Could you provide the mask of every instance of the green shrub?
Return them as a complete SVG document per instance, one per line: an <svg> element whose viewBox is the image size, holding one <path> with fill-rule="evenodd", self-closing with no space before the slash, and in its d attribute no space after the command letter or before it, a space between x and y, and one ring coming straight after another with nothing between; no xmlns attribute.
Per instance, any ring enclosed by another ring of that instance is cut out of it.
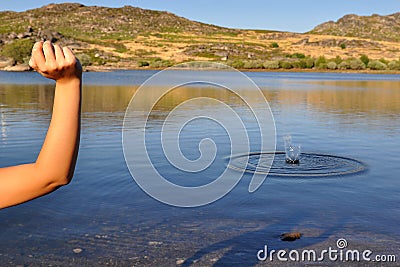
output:
<svg viewBox="0 0 400 267"><path fill-rule="evenodd" d="M262 69L263 67L263 63L261 61L255 60L251 60L249 61L245 61L244 64L243 68L248 69Z"/></svg>
<svg viewBox="0 0 400 267"><path fill-rule="evenodd" d="M229 64L231 67L239 69L243 69L245 64L242 60L233 60L235 61L231 61Z"/></svg>
<svg viewBox="0 0 400 267"><path fill-rule="evenodd" d="M317 68L322 69L326 69L327 60L326 59L324 56L322 56L318 57L315 61L314 66Z"/></svg>
<svg viewBox="0 0 400 267"><path fill-rule="evenodd" d="M285 69L289 69L293 68L293 64L292 66L291 62L284 61L280 61L279 64L281 68Z"/></svg>
<svg viewBox="0 0 400 267"><path fill-rule="evenodd" d="M332 61L332 62L327 63L327 69L333 70L337 69L337 63Z"/></svg>
<svg viewBox="0 0 400 267"><path fill-rule="evenodd" d="M359 59L350 59L349 61L350 67L350 69L355 70L362 70L366 68L366 65Z"/></svg>
<svg viewBox="0 0 400 267"><path fill-rule="evenodd" d="M279 61L266 61L263 63L263 67L266 69L278 69L280 68L279 63Z"/></svg>
<svg viewBox="0 0 400 267"><path fill-rule="evenodd" d="M344 43L342 43L339 45L341 49L345 49L346 48L346 44Z"/></svg>
<svg viewBox="0 0 400 267"><path fill-rule="evenodd" d="M342 70L346 70L350 69L350 63L347 61L343 61L338 65L338 69Z"/></svg>
<svg viewBox="0 0 400 267"><path fill-rule="evenodd" d="M138 64L139 67L146 67L150 65L151 64L147 61L139 61Z"/></svg>
<svg viewBox="0 0 400 267"><path fill-rule="evenodd" d="M390 64L389 63L389 61L383 58L382 58L378 60L386 65Z"/></svg>
<svg viewBox="0 0 400 267"><path fill-rule="evenodd" d="M275 42L273 42L272 44L271 42L271 47L274 48L279 48L279 44Z"/></svg>
<svg viewBox="0 0 400 267"><path fill-rule="evenodd" d="M338 65L343 61L341 57L340 56L336 56L336 57L333 61Z"/></svg>
<svg viewBox="0 0 400 267"><path fill-rule="evenodd" d="M392 60L394 61L390 61L388 65L388 68L391 70L400 70L400 61Z"/></svg>
<svg viewBox="0 0 400 267"><path fill-rule="evenodd" d="M293 67L294 68L303 69L307 68L307 65L305 61L303 60L298 60L300 61L295 61L291 63Z"/></svg>
<svg viewBox="0 0 400 267"><path fill-rule="evenodd" d="M11 58L18 63L28 63L31 53L32 48L34 44L34 40L28 39L20 39L4 45L2 50L0 54L1 55Z"/></svg>
<svg viewBox="0 0 400 267"><path fill-rule="evenodd" d="M254 64L253 61L244 61L244 63L243 68L246 69L253 69Z"/></svg>
<svg viewBox="0 0 400 267"><path fill-rule="evenodd" d="M264 68L263 63L265 63L261 60L256 60L258 61L255 61L256 68L259 69L263 69Z"/></svg>
<svg viewBox="0 0 400 267"><path fill-rule="evenodd" d="M364 54L363 53L360 57L360 60L366 65L364 66L368 66L368 64L370 60L368 56Z"/></svg>
<svg viewBox="0 0 400 267"><path fill-rule="evenodd" d="M127 47L122 43L121 43L117 42L119 43L114 43L110 44L114 47L114 51L118 53L124 53L128 51L129 51Z"/></svg>
<svg viewBox="0 0 400 267"><path fill-rule="evenodd" d="M383 70L387 69L387 65L384 63L378 60L373 60L369 62L368 67L369 68L372 70Z"/></svg>
<svg viewBox="0 0 400 267"><path fill-rule="evenodd" d="M153 68L164 68L168 67L173 66L173 62L172 62L168 60L163 60L159 58L155 58L153 61L149 62L149 66Z"/></svg>
<svg viewBox="0 0 400 267"><path fill-rule="evenodd" d="M305 68L310 69L314 67L315 66L314 64L315 60L314 59L310 57L307 57L303 60L300 61L304 62L305 66Z"/></svg>
<svg viewBox="0 0 400 267"><path fill-rule="evenodd" d="M305 58L305 55L302 53L295 53L290 57L294 58L303 59Z"/></svg>

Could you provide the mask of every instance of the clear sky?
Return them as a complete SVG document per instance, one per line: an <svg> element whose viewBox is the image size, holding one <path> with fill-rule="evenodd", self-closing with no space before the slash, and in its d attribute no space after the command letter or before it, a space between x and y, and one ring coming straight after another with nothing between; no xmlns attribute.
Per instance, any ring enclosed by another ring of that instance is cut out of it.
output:
<svg viewBox="0 0 400 267"><path fill-rule="evenodd" d="M348 14L367 15L375 14L386 15L395 13L400 11L400 0L334 0L249 0L245 1L229 0L133 0L129 1L115 0L102 0L98 1L86 0L80 0L79 2L88 6L92 5L114 7L121 7L125 5L130 5L150 9L168 11L192 20L228 27L237 28L260 29L290 31L295 32L305 32L311 29L318 24L331 20L335 21L344 15ZM67 1L49 0L38 0L34 1L16 0L7 1L1 0L0 5L0 11L8 10L19 11L40 7L50 3L74 2L74 0Z"/></svg>

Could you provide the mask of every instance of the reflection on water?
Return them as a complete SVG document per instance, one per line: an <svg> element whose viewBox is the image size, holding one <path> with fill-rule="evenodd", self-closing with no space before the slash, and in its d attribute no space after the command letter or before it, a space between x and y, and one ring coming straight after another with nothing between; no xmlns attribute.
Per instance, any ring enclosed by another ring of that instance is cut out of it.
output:
<svg viewBox="0 0 400 267"><path fill-rule="evenodd" d="M383 115L391 116L397 114L400 110L400 81L323 81L301 82L296 89L288 89L272 87L262 87L264 93L271 105L290 106L308 106L323 112L327 112L347 114L362 114L368 117ZM111 86L85 85L83 92L83 112L124 112L138 85L130 86ZM1 84L0 98L2 105L11 108L20 108L28 110L42 109L47 110L51 108L53 97L53 85L23 85ZM234 103L240 103L229 90L217 90L212 87L182 87L169 93L155 106L155 110L169 110L179 104L191 98L205 96L223 100L228 100ZM255 92L247 91L246 93L256 104L258 100ZM149 96L153 94L158 95L155 87L153 92L149 92Z"/></svg>
<svg viewBox="0 0 400 267"><path fill-rule="evenodd" d="M286 90L277 95L277 100L284 104L292 105L304 103L315 108L323 112L328 112L346 114L358 114L362 113L368 117L378 116L382 114L390 116L394 115L400 111L400 105L398 99L400 99L400 81L317 81L303 84L306 88L309 83L313 89L305 90Z"/></svg>
<svg viewBox="0 0 400 267"><path fill-rule="evenodd" d="M22 85L0 84L0 98L2 105L11 108L15 108L27 110L45 110L50 111L53 103L54 91L54 85ZM125 109L137 87L127 86L101 86L85 85L82 92L82 109L83 113L88 112L123 112Z"/></svg>
<svg viewBox="0 0 400 267"><path fill-rule="evenodd" d="M371 249L375 252L391 251L398 254L400 213L398 207L400 199L400 163L397 146L400 142L400 81L380 75L311 74L279 73L249 73L261 87L274 113L277 129L278 150L283 150L283 136L290 133L296 142L302 144L302 152L315 152L354 158L366 163L369 171L349 177L323 180L313 179L305 181L267 179L259 190L252 194L247 193L249 179L245 177L231 193L212 205L194 209L182 209L166 206L150 198L138 188L131 178L124 161L121 142L121 128L126 107L141 82L154 72L94 74L86 73L87 80L96 84L85 84L83 92L82 141L75 178L71 184L50 195L20 206L0 211L0 261L10 265L24 264L29 265L109 265L175 265L178 260L185 260L187 265L194 261L201 265L224 264L257 265L256 252L266 244L272 249L288 248L293 249L334 247L337 237L346 238L353 248ZM32 74L26 74L25 80L39 81L35 85L0 82L0 166L30 162L37 156L50 119L53 95L53 85L44 83ZM170 92L155 105L149 120L156 125L163 120L173 108L188 99L205 96L221 100L239 111L244 107L242 101L228 91L207 87L182 87ZM187 128L182 139L183 152L196 157L198 141L210 134L218 144L228 144L226 135L218 133L219 128L201 121ZM304 236L299 240L290 244L279 242L279 234L294 230L303 232ZM188 113L196 113L207 108L216 108L195 103L186 107ZM252 106L256 107L260 100L252 90L247 90ZM197 177L193 184L200 184L211 177ZM254 126L249 119L245 124L251 133ZM73 253L73 248L82 248L83 252L77 255ZM164 168L170 175L174 177L174 168ZM157 142L150 138L150 146L158 147ZM130 86L125 75L133 79ZM158 93L155 87L148 95ZM0 77L11 80L2 72ZM253 137L253 143L260 140ZM225 146L219 153L224 154Z"/></svg>

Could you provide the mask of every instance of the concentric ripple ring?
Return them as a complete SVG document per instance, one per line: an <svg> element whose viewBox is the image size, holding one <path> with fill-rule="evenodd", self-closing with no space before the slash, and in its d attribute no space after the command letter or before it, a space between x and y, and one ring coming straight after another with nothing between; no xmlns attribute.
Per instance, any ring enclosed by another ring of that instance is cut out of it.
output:
<svg viewBox="0 0 400 267"><path fill-rule="evenodd" d="M302 153L301 155L299 164L290 164L285 162L285 152L281 151L275 152L254 152L244 155L238 155L231 157L231 161L228 167L234 170L255 174L267 174L272 177L292 177L313 178L320 177L341 176L359 173L363 172L367 170L367 165L364 163L358 160L346 157L327 154L313 153ZM264 168L263 164L269 157L275 157L271 168Z"/></svg>

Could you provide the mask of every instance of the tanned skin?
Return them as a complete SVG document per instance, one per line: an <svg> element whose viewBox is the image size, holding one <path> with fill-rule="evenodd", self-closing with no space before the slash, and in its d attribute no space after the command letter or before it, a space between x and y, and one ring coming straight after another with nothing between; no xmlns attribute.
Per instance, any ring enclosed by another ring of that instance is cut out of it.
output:
<svg viewBox="0 0 400 267"><path fill-rule="evenodd" d="M79 62L69 48L65 47L63 48L56 44L47 41L45 42L37 42L32 49L32 55L29 63L32 68L45 77L56 81L55 92L52 116L45 140L38 156L35 162L28 164L0 168L0 209L16 205L36 198L45 195L70 182L73 176L78 153L80 137L80 116L81 102L82 68Z"/></svg>

